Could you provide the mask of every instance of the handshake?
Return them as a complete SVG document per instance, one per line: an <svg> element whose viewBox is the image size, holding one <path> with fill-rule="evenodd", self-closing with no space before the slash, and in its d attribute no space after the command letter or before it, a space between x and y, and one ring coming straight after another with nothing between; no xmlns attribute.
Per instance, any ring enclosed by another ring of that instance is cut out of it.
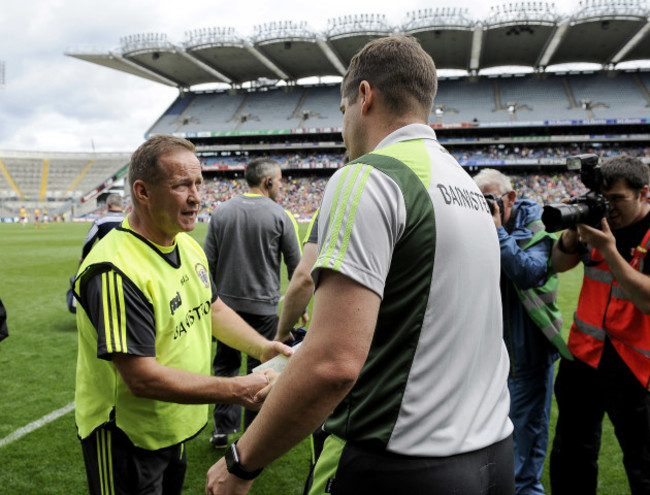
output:
<svg viewBox="0 0 650 495"><path fill-rule="evenodd" d="M242 397L243 400L241 404L248 409L253 410L259 410L271 389L275 381L279 375L284 369L289 360L290 356L280 353L268 360L264 362L253 369L251 374L239 378L247 381L257 379L255 384L251 384L253 395L245 394ZM305 328L291 329L293 340L289 340L283 344L291 346L294 353L299 347L306 333ZM263 383L259 383L259 379L263 379Z"/></svg>
<svg viewBox="0 0 650 495"><path fill-rule="evenodd" d="M254 372L263 371L267 369L272 369L279 373L283 371L290 357L280 354L251 370ZM296 329L292 329L291 334L294 340L288 339L283 343L291 346L294 352L299 348L306 334L306 330L301 327Z"/></svg>

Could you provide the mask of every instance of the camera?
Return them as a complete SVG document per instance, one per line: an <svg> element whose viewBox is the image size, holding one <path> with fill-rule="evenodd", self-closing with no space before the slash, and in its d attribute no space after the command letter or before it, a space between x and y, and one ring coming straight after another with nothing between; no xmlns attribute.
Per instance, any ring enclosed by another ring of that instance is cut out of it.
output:
<svg viewBox="0 0 650 495"><path fill-rule="evenodd" d="M491 214L494 214L495 206L495 202L499 206L499 210L503 215L504 207L503 202L501 198L492 193L485 193L484 197L488 205Z"/></svg>
<svg viewBox="0 0 650 495"><path fill-rule="evenodd" d="M590 191L579 197L573 198L567 203L553 204L544 206L542 219L547 232L554 232L568 228L573 228L579 222L599 229L602 217L606 217L609 211L609 204L606 198L598 192L602 181L598 156L594 154L582 154L567 158L566 164L567 170L580 171L581 181Z"/></svg>

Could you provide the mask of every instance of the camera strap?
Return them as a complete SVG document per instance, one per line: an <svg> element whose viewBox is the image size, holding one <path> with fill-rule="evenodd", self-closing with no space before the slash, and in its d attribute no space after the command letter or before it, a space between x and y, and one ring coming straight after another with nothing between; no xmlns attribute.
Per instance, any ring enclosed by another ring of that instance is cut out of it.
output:
<svg viewBox="0 0 650 495"><path fill-rule="evenodd" d="M643 239L640 245L633 249L633 258L631 262L632 267L640 271L643 271L643 266L648 250L650 247L650 230L648 230Z"/></svg>

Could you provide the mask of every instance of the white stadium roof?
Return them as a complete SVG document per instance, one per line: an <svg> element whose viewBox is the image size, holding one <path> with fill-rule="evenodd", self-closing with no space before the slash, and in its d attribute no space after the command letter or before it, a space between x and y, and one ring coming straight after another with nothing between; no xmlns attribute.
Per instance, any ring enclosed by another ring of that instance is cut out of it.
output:
<svg viewBox="0 0 650 495"><path fill-rule="evenodd" d="M370 39L401 33L413 35L431 55L439 69L460 69L472 74L484 69L503 66L526 66L538 71L557 64L590 62L611 68L622 62L650 60L650 13L645 0L585 0L577 11L567 16L558 15L553 4L541 2L521 2L493 8L489 17L482 20L472 19L467 11L453 7L420 10L407 13L402 23L391 22L382 14L365 14L329 19L326 32L315 32L304 22L287 21L256 26L253 37L242 37L233 28L217 27L187 31L184 42L172 42L162 32L123 36L119 50L66 50L66 55L178 88L188 88L208 83L225 83L234 87L260 79L292 81L311 76L342 76L353 55Z"/></svg>

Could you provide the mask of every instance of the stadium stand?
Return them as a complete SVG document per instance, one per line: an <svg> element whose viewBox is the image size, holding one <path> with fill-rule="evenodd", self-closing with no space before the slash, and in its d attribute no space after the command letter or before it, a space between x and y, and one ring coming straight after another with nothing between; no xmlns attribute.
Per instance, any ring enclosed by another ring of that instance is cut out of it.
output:
<svg viewBox="0 0 650 495"><path fill-rule="evenodd" d="M229 28L203 28L187 32L184 43L176 43L156 32L122 37L121 50L66 51L66 55L177 88L180 94L144 134L171 133L194 141L208 184L216 177L229 190L231 180L237 182L246 163L255 156L268 155L281 163L302 203L300 217L312 207L305 184L316 182L343 164L339 85L320 79L326 76L342 77L353 54L371 38L397 32L413 34L432 56L442 76L430 121L441 142L471 174L488 165L532 179L520 187L544 202L576 189L576 185L553 177L563 172L566 156L581 152L594 152L602 156L626 152L650 162L650 71L640 65L631 70L629 63L650 59L650 47L644 30L650 11L637 0L585 0L571 13L559 14L552 3L523 2L494 7L487 19L472 19L467 11L452 6L407 12L403 22L381 16L360 14L329 19L327 31L316 33L302 23L283 22L255 27L255 35L247 38ZM25 197L49 201L66 200L81 212L82 199L95 197L126 162L89 165L91 157L68 159L64 166L55 156L15 157L0 153L0 199L12 206ZM585 62L601 68L580 71L571 64ZM502 66L525 66L527 71L498 70ZM218 202L221 192L209 190L209 201ZM207 82L217 89L205 90Z"/></svg>
<svg viewBox="0 0 650 495"><path fill-rule="evenodd" d="M510 105L515 105L514 119L520 121L586 118L586 114L573 105L570 90L570 85L565 76L552 75L505 78L498 79L498 83L502 105L506 108Z"/></svg>
<svg viewBox="0 0 650 495"><path fill-rule="evenodd" d="M252 131L274 129L288 129L297 127L297 122L293 116L296 111L302 95L300 88L287 87L258 92L249 92L241 109L234 117L235 131Z"/></svg>
<svg viewBox="0 0 650 495"><path fill-rule="evenodd" d="M622 116L639 117L648 114L644 109L647 104L641 91L631 74L610 72L606 74L579 74L571 77L571 85L576 102L581 108L587 112L588 118L621 118Z"/></svg>
<svg viewBox="0 0 650 495"><path fill-rule="evenodd" d="M174 133L182 130L183 120L181 116L192 102L195 97L182 98L178 98L167 111L166 113L159 118L156 124L160 130L157 132L166 133Z"/></svg>
<svg viewBox="0 0 650 495"><path fill-rule="evenodd" d="M342 124L342 117L339 110L340 102L340 90L339 85L331 85L327 86L313 86L306 88L306 94L303 105L300 110L302 117L301 127L310 127L323 128L332 127L339 128Z"/></svg>
<svg viewBox="0 0 650 495"><path fill-rule="evenodd" d="M515 121L524 122L538 122L562 120L624 119L648 117L648 90L644 81L649 79L647 73L606 72L606 74L594 73L572 74L524 74L494 77L441 78L430 122L434 124L484 123L491 125ZM183 132L189 137L202 133L256 132L306 128L340 128L342 120L338 110L340 95L338 85L318 87L251 91L244 95L227 91L179 96L164 115L151 128L147 133ZM188 99L193 101L178 115L179 104Z"/></svg>
<svg viewBox="0 0 650 495"><path fill-rule="evenodd" d="M438 93L434 103L434 115L437 109L442 110L442 118L433 122L440 123L473 122L483 121L488 122L495 122L509 120L507 113L503 112L503 109L497 106L497 99L495 93L495 87L488 78L463 78L439 81Z"/></svg>
<svg viewBox="0 0 650 495"><path fill-rule="evenodd" d="M130 157L130 153L70 153L15 151L0 151L0 186L2 205L0 216L16 214L22 205L29 210L46 205L51 214L57 214L72 210L72 205L76 205L76 211L80 214L87 210L96 208L96 205L82 205L82 198L91 190L105 183L127 165Z"/></svg>

